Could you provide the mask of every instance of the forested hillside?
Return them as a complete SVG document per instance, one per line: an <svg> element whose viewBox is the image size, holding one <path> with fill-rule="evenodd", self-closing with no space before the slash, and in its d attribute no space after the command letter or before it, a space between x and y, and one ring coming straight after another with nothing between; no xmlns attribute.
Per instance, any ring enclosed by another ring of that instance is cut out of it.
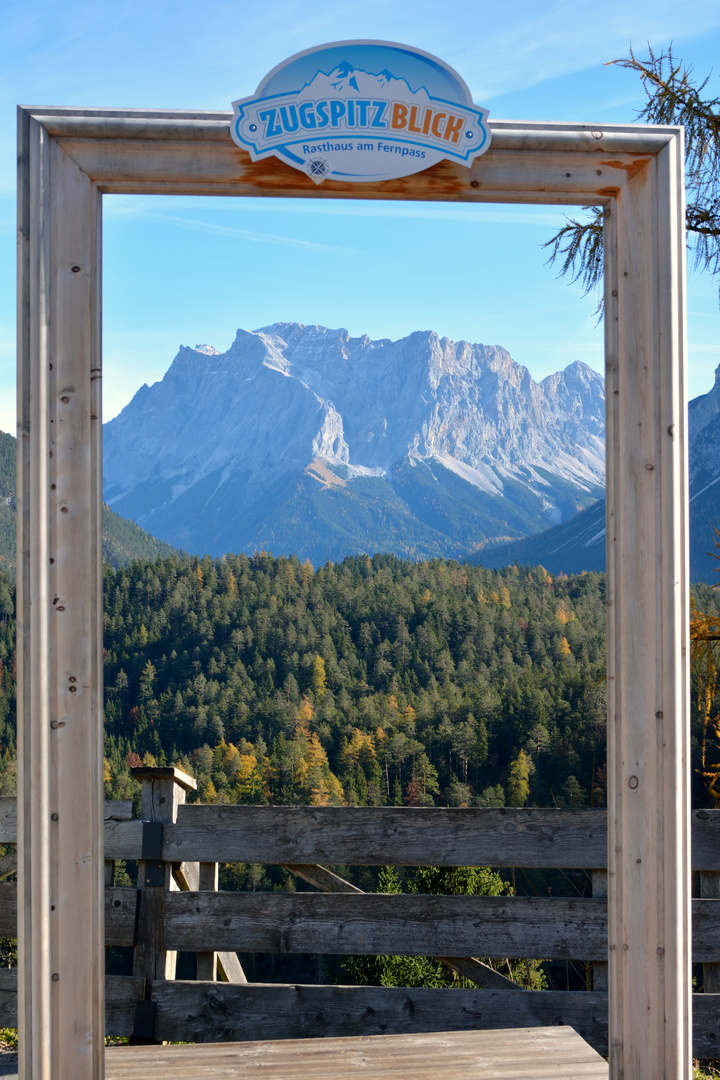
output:
<svg viewBox="0 0 720 1080"><path fill-rule="evenodd" d="M176 762L197 777L202 801L430 805L603 805L605 798L605 604L603 575L551 576L541 567L493 570L444 561L411 564L390 556L356 557L314 570L308 562L260 554L215 560L170 558L105 569L106 791L113 798L137 794L128 769L141 761ZM12 792L14 783L15 719L13 585L0 574L0 794ZM695 595L702 610L719 611L717 593L698 585ZM701 778L694 768L695 802L707 801Z"/></svg>
<svg viewBox="0 0 720 1080"><path fill-rule="evenodd" d="M605 719L604 580L597 575L553 579L543 569L493 571L441 561L412 564L388 556L360 557L314 569L296 560L260 555L137 563L106 576L106 718L110 784L121 795L129 752L162 760L179 757L200 779L200 798L239 801L501 805L505 803L600 804L604 800Z"/></svg>

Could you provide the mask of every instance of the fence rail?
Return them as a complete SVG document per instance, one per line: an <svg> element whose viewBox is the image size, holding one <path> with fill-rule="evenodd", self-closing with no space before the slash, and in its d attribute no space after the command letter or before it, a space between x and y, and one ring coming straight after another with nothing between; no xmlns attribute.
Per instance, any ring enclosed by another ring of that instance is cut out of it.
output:
<svg viewBox="0 0 720 1080"><path fill-rule="evenodd" d="M106 979L106 1025L108 1033L155 1041L221 1041L392 1033L570 1024L600 1052L607 1053L607 906L605 897L606 819L604 810L281 807L184 805L185 793L195 782L174 768L137 769L143 785L142 820L134 820L130 801L105 803L106 944L134 948L135 975ZM320 865L456 865L590 870L593 898L506 897L364 894ZM235 952L439 955L443 963L467 975L484 989L460 990L247 983ZM694 811L692 826L692 865L702 873L702 899L693 900L693 959L704 965L706 992L720 987L720 811ZM525 956L590 962L594 973L594 991L519 992L517 986L475 958L500 959ZM281 864L322 891L315 893L217 893L217 863ZM694 1053L699 1057L720 1057L720 993L694 994ZM15 1024L17 991L14 971L0 971L0 1026ZM16 935L17 887L0 883L0 938ZM3 797L0 801L0 843L17 843L16 800ZM176 951L197 952L199 981L174 980ZM138 861L138 888L114 887L114 860ZM7 855L0 866L0 877L13 870Z"/></svg>
<svg viewBox="0 0 720 1080"><path fill-rule="evenodd" d="M204 861L273 864L325 862L356 865L437 866L480 865L523 868L604 869L607 864L606 810L602 809L578 809L339 807L280 807L189 804L178 806L176 822L165 824L162 839L162 858L168 861ZM108 859L138 860L142 858L143 822L133 819L130 800L105 803L105 854ZM695 870L720 872L720 810L697 810L692 813L692 863ZM0 801L0 844L14 844L17 840L16 798L2 797Z"/></svg>

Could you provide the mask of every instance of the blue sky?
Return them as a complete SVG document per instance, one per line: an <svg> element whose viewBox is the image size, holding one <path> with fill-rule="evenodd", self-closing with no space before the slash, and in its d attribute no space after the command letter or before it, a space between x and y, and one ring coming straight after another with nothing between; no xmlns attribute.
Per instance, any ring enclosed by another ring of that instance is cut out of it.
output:
<svg viewBox="0 0 720 1080"><path fill-rule="evenodd" d="M541 247L563 221L563 211L549 207L471 207L453 205L113 196L104 200L104 304L105 418L115 415L141 384L161 378L181 344L209 343L224 351L240 326L250 330L282 320L346 327L352 334L394 338L422 328L453 338L503 345L539 379L579 358L602 370L602 332L594 318L595 299L557 279ZM586 0L485 2L410 0L219 2L74 0L31 3L5 0L0 16L0 429L15 431L15 108L17 104L229 109L231 100L251 94L269 69L295 52L326 42L358 37L398 41L432 52L457 69L492 118L630 122L643 102L637 77L605 62L626 54L631 40L641 54L648 40L656 50L674 41L675 52L704 76L720 53L720 8L715 0L608 2L600 9ZM720 318L716 285L706 276L691 272L689 286L690 395L707 392L720 359ZM718 75L714 74L708 91L720 95Z"/></svg>

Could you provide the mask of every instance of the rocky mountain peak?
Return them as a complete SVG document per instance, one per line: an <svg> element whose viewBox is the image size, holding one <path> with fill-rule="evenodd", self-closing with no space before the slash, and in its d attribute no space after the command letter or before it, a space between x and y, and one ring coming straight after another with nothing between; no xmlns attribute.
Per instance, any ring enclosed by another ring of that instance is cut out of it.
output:
<svg viewBox="0 0 720 1080"><path fill-rule="evenodd" d="M439 483L440 473L454 476L458 491L472 489L466 498L501 499L513 521L519 518L520 504L531 506L525 532L563 518L601 491L604 479L604 410L602 377L579 361L539 383L501 347L440 338L434 330L419 330L397 341L351 336L347 329L279 322L253 331L240 330L225 354L209 346L181 347L163 380L140 392L105 429L105 489L108 502L159 536L194 551L193 529L211 552L250 545L245 525L238 523L237 542L226 542L228 514L247 524L250 505L261 515L286 514L289 495L307 474L362 502L370 477L381 500L398 491L405 463L411 463L412 485ZM339 469L337 486L327 481ZM375 550L370 529L367 548ZM507 536L508 523L497 526Z"/></svg>

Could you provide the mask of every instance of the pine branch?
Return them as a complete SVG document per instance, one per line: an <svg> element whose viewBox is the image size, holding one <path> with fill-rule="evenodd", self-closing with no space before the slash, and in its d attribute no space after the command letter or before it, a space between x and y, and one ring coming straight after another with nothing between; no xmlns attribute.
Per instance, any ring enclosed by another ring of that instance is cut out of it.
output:
<svg viewBox="0 0 720 1080"><path fill-rule="evenodd" d="M681 126L685 128L686 184L687 190L686 227L694 266L708 272L713 276L720 276L720 98L703 96L711 76L695 84L693 70L674 58L672 47L657 54L648 46L648 58L641 61L630 47L629 56L608 63L634 71L640 76L647 99L637 118L648 123ZM543 246L551 248L549 261L552 265L562 259L559 276L569 276L572 282L580 281L586 294L600 285L603 270L602 211L596 207L589 222L571 219Z"/></svg>

